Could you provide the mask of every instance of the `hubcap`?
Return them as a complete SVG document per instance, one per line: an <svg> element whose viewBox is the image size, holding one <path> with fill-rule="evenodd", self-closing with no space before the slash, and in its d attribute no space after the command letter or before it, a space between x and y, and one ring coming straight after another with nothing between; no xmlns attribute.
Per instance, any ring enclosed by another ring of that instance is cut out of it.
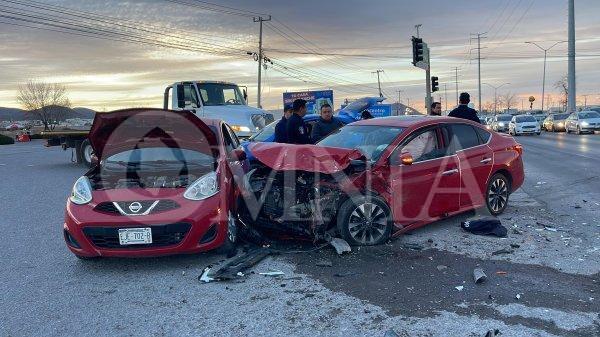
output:
<svg viewBox="0 0 600 337"><path fill-rule="evenodd" d="M498 178L492 182L489 192L488 197L488 203L493 212L498 212L504 208L508 200L508 187L505 180Z"/></svg>
<svg viewBox="0 0 600 337"><path fill-rule="evenodd" d="M354 209L349 218L348 228L350 234L353 239L362 244L372 244L380 239L385 233L388 220L383 208L373 203L365 202Z"/></svg>
<svg viewBox="0 0 600 337"><path fill-rule="evenodd" d="M83 152L84 157L87 163L91 163L92 148L92 146L90 145L86 145Z"/></svg>
<svg viewBox="0 0 600 337"><path fill-rule="evenodd" d="M231 211L228 214L228 228L227 232L228 238L230 242L235 242L236 240L237 230L236 223L235 219Z"/></svg>

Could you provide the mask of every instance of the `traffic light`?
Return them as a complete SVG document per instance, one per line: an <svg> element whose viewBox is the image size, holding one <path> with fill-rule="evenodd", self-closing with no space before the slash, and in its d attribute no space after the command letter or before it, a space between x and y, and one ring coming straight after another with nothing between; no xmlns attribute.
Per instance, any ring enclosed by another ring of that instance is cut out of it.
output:
<svg viewBox="0 0 600 337"><path fill-rule="evenodd" d="M438 77L434 76L432 77L431 78L431 91L434 92L438 91L439 90L439 86Z"/></svg>
<svg viewBox="0 0 600 337"><path fill-rule="evenodd" d="M413 60L412 64L416 66L418 62L424 61L424 50L423 39L412 36L412 40L413 56Z"/></svg>

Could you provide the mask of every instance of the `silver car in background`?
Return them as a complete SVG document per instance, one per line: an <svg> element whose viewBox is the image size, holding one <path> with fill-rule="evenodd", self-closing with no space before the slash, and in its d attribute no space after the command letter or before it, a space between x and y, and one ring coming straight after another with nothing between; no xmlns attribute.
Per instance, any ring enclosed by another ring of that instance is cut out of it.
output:
<svg viewBox="0 0 600 337"><path fill-rule="evenodd" d="M566 119L565 126L567 133L574 132L578 134L587 133L593 133L596 131L600 131L600 113L591 110L589 111L582 111L573 113Z"/></svg>
<svg viewBox="0 0 600 337"><path fill-rule="evenodd" d="M499 132L508 132L509 130L509 124L512 119L513 116L509 114L498 114L500 115L495 115L492 120L491 127L494 131Z"/></svg>

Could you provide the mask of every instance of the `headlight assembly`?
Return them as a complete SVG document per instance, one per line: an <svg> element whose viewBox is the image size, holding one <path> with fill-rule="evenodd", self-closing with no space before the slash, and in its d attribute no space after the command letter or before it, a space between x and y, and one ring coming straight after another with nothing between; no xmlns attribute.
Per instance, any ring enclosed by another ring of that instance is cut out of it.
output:
<svg viewBox="0 0 600 337"><path fill-rule="evenodd" d="M183 195L185 199L192 200L203 200L214 195L218 192L218 188L217 175L215 172L210 172L193 182L186 190Z"/></svg>
<svg viewBox="0 0 600 337"><path fill-rule="evenodd" d="M74 184L70 198L70 201L76 204L81 205L89 203L92 199L91 184L87 176L82 176Z"/></svg>

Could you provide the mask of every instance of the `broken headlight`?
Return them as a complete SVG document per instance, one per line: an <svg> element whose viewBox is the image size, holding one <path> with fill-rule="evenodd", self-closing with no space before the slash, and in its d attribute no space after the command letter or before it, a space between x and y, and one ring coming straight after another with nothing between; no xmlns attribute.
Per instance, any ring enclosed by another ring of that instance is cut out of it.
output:
<svg viewBox="0 0 600 337"><path fill-rule="evenodd" d="M76 204L81 205L89 203L92 199L91 184L87 176L82 176L74 184L70 198L71 202Z"/></svg>
<svg viewBox="0 0 600 337"><path fill-rule="evenodd" d="M211 172L203 176L198 179L189 186L184 193L184 198L191 200L201 200L205 199L214 195L218 192L217 175L215 172Z"/></svg>

